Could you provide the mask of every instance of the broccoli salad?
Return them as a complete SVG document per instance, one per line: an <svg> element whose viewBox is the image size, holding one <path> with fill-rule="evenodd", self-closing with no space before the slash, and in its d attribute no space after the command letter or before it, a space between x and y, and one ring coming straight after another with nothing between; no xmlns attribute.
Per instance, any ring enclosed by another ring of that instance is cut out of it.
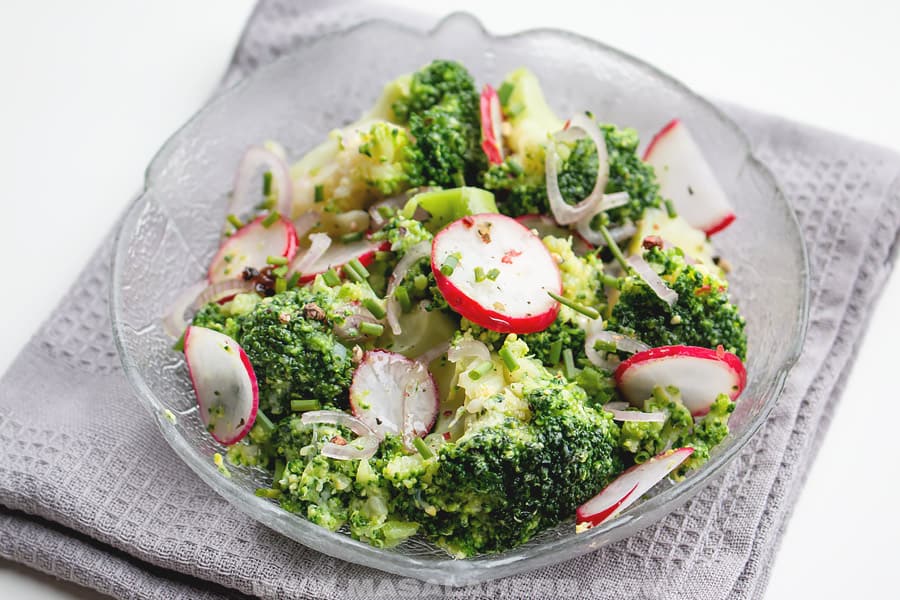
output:
<svg viewBox="0 0 900 600"><path fill-rule="evenodd" d="M341 530L376 547L390 547L417 535L460 558L507 550L574 517L573 534L616 517L663 479L679 480L709 460L712 449L728 435L728 419L746 382L745 320L728 296L728 263L714 251L711 238L735 219L729 200L685 123L675 120L664 127L640 155L637 131L610 124L588 111L562 120L547 103L535 74L522 67L497 85L478 88L467 68L454 61L438 60L388 84L370 110L292 163L291 153L274 141L249 148L240 163L219 248L203 281L183 292L163 321L186 360L202 423L226 450L215 462L227 477L226 463L263 469L272 482L256 494L331 531Z"/></svg>

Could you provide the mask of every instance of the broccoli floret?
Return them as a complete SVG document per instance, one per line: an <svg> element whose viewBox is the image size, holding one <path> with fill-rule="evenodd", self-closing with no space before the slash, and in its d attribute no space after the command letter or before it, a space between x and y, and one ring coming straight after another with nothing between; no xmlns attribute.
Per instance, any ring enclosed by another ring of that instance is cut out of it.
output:
<svg viewBox="0 0 900 600"><path fill-rule="evenodd" d="M711 449L720 443L729 433L727 422L736 404L725 394L719 395L711 406L708 413L695 421L685 406L681 403L679 391L675 388L670 387L664 390L656 386L651 397L645 401L643 409L648 412L663 412L668 415L665 423L651 422L634 422L630 421L622 423L620 442L622 450L632 455L635 463L640 464L670 448L692 447L695 451L679 468L674 475L676 479L682 478L689 471L700 467L708 461Z"/></svg>
<svg viewBox="0 0 900 600"><path fill-rule="evenodd" d="M548 371L527 357L528 347L511 335L506 344L518 361L520 367L508 374L510 381L507 389L478 401L484 404L461 438L438 448L439 460L417 473L414 489L399 495L396 501L397 510L408 519L419 522L424 533L454 555L464 556L501 551L526 541L539 529L555 525L572 514L576 506L596 493L621 469L618 451L618 429L608 415L589 407L584 390Z"/></svg>
<svg viewBox="0 0 900 600"><path fill-rule="evenodd" d="M357 151L369 159L360 161L358 165L358 175L370 189L382 196L392 196L409 188L411 171L413 167L409 160L408 149L412 143L406 130L385 122L376 122L362 137Z"/></svg>
<svg viewBox="0 0 900 600"><path fill-rule="evenodd" d="M205 305L197 312L192 321L193 325L204 327L218 331L238 341L241 334L241 317L251 311L262 298L257 294L251 293L249 294L239 294L232 300L223 304L212 302Z"/></svg>
<svg viewBox="0 0 900 600"><path fill-rule="evenodd" d="M727 293L727 282L688 264L680 250L676 248L665 251L654 247L645 253L644 258L656 270L671 289L678 293L678 299L672 307L663 302L639 276L632 275L625 278L617 302L612 309L607 328L636 338L651 346L686 345L715 348L719 345L745 360L747 348L745 323L736 306L730 303Z"/></svg>
<svg viewBox="0 0 900 600"><path fill-rule="evenodd" d="M397 261L413 246L424 241L431 241L433 237L432 233L419 221L396 214L389 219L381 229L370 236L373 241L386 241L390 243L390 249L396 256Z"/></svg>
<svg viewBox="0 0 900 600"><path fill-rule="evenodd" d="M412 75L408 95L393 103L393 111L402 122L408 122L410 133L416 141L415 146L407 148L407 156L412 165L410 177L413 185L435 185L443 187L453 187L476 183L486 164L486 158L481 148L479 94L471 75L459 62L437 60Z"/></svg>

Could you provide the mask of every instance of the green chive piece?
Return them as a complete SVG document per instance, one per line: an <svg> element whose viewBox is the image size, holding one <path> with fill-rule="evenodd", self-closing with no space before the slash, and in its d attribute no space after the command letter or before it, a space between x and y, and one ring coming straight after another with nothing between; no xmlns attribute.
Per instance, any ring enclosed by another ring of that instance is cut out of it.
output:
<svg viewBox="0 0 900 600"><path fill-rule="evenodd" d="M603 285L611 287L615 289L620 289L622 284L622 280L618 278L602 273L600 275L601 282Z"/></svg>
<svg viewBox="0 0 900 600"><path fill-rule="evenodd" d="M286 265L288 262L287 258L282 256L267 256L266 260L268 264L275 265Z"/></svg>
<svg viewBox="0 0 900 600"><path fill-rule="evenodd" d="M504 346L498 353L500 357L504 362L507 368L511 372L516 370L520 367L516 358L508 347Z"/></svg>
<svg viewBox="0 0 900 600"><path fill-rule="evenodd" d="M280 497L282 493L279 489L266 488L257 488L254 494L258 497L264 498L275 499Z"/></svg>
<svg viewBox="0 0 900 600"><path fill-rule="evenodd" d="M511 95L514 89L514 84L508 82L504 82L497 91L498 98L502 106L505 106L508 102Z"/></svg>
<svg viewBox="0 0 900 600"><path fill-rule="evenodd" d="M349 263L352 268L364 278L369 278L370 274L366 267L362 264L358 258L353 258Z"/></svg>
<svg viewBox="0 0 900 600"><path fill-rule="evenodd" d="M291 276L287 281L287 288L292 289L296 287L298 283L301 276L299 272L294 272Z"/></svg>
<svg viewBox="0 0 900 600"><path fill-rule="evenodd" d="M495 268L493 268L489 270L486 277L492 281L494 281L499 277L500 273L499 269Z"/></svg>
<svg viewBox="0 0 900 600"><path fill-rule="evenodd" d="M319 410L321 406L318 400L314 399L300 399L298 400L291 400L290 403L291 410L295 412L303 412L315 410Z"/></svg>
<svg viewBox="0 0 900 600"><path fill-rule="evenodd" d="M425 275L419 274L414 277L413 282L415 289L420 292L424 291L428 286L428 279Z"/></svg>
<svg viewBox="0 0 900 600"><path fill-rule="evenodd" d="M273 176L270 170L263 173L263 196L269 196L272 191L272 186Z"/></svg>
<svg viewBox="0 0 900 600"><path fill-rule="evenodd" d="M383 334L384 330L384 326L380 324L366 322L362 322L359 327L360 333L367 336L379 337Z"/></svg>
<svg viewBox="0 0 900 600"><path fill-rule="evenodd" d="M566 348L563 352L563 356L565 372L567 378L571 380L576 376L576 370L574 362L574 357L573 352L571 348Z"/></svg>
<svg viewBox="0 0 900 600"><path fill-rule="evenodd" d="M450 276L454 272L455 268L459 263L459 255L455 254L450 254L446 259L442 265L440 269L442 274L446 276Z"/></svg>
<svg viewBox="0 0 900 600"><path fill-rule="evenodd" d="M172 350L178 352L183 352L184 348L184 333L182 333L182 334L176 342L172 347Z"/></svg>
<svg viewBox="0 0 900 600"><path fill-rule="evenodd" d="M237 230L241 229L244 225L242 221L234 214L229 214L227 217L228 222Z"/></svg>
<svg viewBox="0 0 900 600"><path fill-rule="evenodd" d="M266 228L270 227L270 226L280 219L280 213L277 211L273 211L262 221L262 225Z"/></svg>
<svg viewBox="0 0 900 600"><path fill-rule="evenodd" d="M338 275L334 269L329 269L322 274L323 280L328 286L332 287L336 286L340 284L340 279Z"/></svg>
<svg viewBox="0 0 900 600"><path fill-rule="evenodd" d="M601 314L594 308L582 305L548 290L548 295L561 304L565 305L573 310L590 318L591 319L597 319Z"/></svg>
<svg viewBox="0 0 900 600"><path fill-rule="evenodd" d="M382 205L377 208L377 211L382 218L386 220L390 218L394 215L394 210L388 206Z"/></svg>
<svg viewBox="0 0 900 600"><path fill-rule="evenodd" d="M482 267L479 266L474 269L475 281L478 282L483 282L486 277L484 270Z"/></svg>
<svg viewBox="0 0 900 600"><path fill-rule="evenodd" d="M275 198L270 197L265 199L260 203L256 206L257 210L270 210L275 207L276 202Z"/></svg>
<svg viewBox="0 0 900 600"><path fill-rule="evenodd" d="M407 288L403 286L399 286L394 292L394 296L399 303L404 313L409 312L412 307L412 303Z"/></svg>
<svg viewBox="0 0 900 600"><path fill-rule="evenodd" d="M285 292L287 289L287 283L285 279L281 277L278 277L275 282L274 287L275 294L279 294Z"/></svg>
<svg viewBox="0 0 900 600"><path fill-rule="evenodd" d="M379 262L385 262L393 258L393 253L389 251L376 251L375 256L375 260Z"/></svg>
<svg viewBox="0 0 900 600"><path fill-rule="evenodd" d="M434 455L432 451L421 437L415 436L413 440L413 444L418 452L423 459L428 460L434 457Z"/></svg>
<svg viewBox="0 0 900 600"><path fill-rule="evenodd" d="M278 278L284 278L287 274L289 269L287 265L283 265L279 267L272 270L272 274L273 274Z"/></svg>
<svg viewBox="0 0 900 600"><path fill-rule="evenodd" d="M324 188L322 184L314 186L314 203L320 203L324 201Z"/></svg>
<svg viewBox="0 0 900 600"><path fill-rule="evenodd" d="M616 242L612 237L608 229L603 225L600 226L600 231L610 250L616 260L622 267L625 273L631 273L633 269L631 267L627 262L620 248Z"/></svg>
<svg viewBox="0 0 900 600"><path fill-rule="evenodd" d="M347 263L343 266L342 270L345 276L350 279L357 283L361 283L365 282L365 278L351 266L351 263Z"/></svg>
<svg viewBox="0 0 900 600"><path fill-rule="evenodd" d="M353 232L342 235L340 239L342 243L350 243L359 241L363 239L363 231L356 231L358 232Z"/></svg>
<svg viewBox="0 0 900 600"><path fill-rule="evenodd" d="M614 342L602 340L597 340L594 345L595 350L608 353L613 353L617 352L617 346Z"/></svg>
<svg viewBox="0 0 900 600"><path fill-rule="evenodd" d="M673 219L677 217L678 215L674 205L674 202L670 199L665 199L665 207L669 218Z"/></svg>
<svg viewBox="0 0 900 600"><path fill-rule="evenodd" d="M273 487L279 486L279 483L283 476L285 468L285 461L280 459L276 459L275 464L273 478Z"/></svg>
<svg viewBox="0 0 900 600"><path fill-rule="evenodd" d="M562 340L558 339L552 342L550 346L550 351L549 360L551 364L555 365L559 363L562 351Z"/></svg>
<svg viewBox="0 0 900 600"><path fill-rule="evenodd" d="M378 301L373 298L366 298L363 302L363 306L370 311L375 318L380 319L384 318L386 314L385 310Z"/></svg>
<svg viewBox="0 0 900 600"><path fill-rule="evenodd" d="M488 360L481 363L468 371L469 378L473 380L479 380L483 376L489 373L493 368L493 363Z"/></svg>
<svg viewBox="0 0 900 600"><path fill-rule="evenodd" d="M264 430L270 432L274 430L275 426L273 422L261 411L257 410L256 420L261 426Z"/></svg>

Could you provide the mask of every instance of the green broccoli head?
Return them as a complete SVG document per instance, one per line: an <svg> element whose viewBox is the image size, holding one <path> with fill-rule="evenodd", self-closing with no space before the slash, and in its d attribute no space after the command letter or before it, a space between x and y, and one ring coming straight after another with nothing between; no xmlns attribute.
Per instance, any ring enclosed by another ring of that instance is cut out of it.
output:
<svg viewBox="0 0 900 600"><path fill-rule="evenodd" d="M197 312L192 321L193 325L204 327L218 331L236 340L240 340L242 317L253 309L262 298L256 293L239 294L230 301L223 304L212 302L205 305Z"/></svg>
<svg viewBox="0 0 900 600"><path fill-rule="evenodd" d="M657 271L668 286L678 293L678 299L672 308L663 302L640 277L633 275L626 277L608 323L608 329L634 336L650 346L687 345L714 348L720 345L743 360L746 356L747 346L745 323L736 306L730 303L727 293L727 282L688 263L680 250L676 248L665 251L655 247L644 254L645 259Z"/></svg>
<svg viewBox="0 0 900 600"><path fill-rule="evenodd" d="M473 78L466 68L459 62L446 60L434 60L433 62L412 74L411 78L405 81L405 93L395 100L391 107L399 123L408 123L413 115L422 113L435 106L442 105L464 113L473 113L478 117L479 105L479 97Z"/></svg>
<svg viewBox="0 0 900 600"><path fill-rule="evenodd" d="M416 168L409 158L409 148L413 145L409 133L404 129L387 122L376 122L369 130L361 135L358 152L369 159L358 162L358 177L362 179L368 187L382 196L392 196L404 191L410 187L411 172Z"/></svg>

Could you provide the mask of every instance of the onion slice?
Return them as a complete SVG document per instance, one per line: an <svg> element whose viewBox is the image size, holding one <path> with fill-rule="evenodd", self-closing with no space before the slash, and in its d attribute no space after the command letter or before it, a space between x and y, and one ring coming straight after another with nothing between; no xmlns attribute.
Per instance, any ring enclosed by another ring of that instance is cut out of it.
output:
<svg viewBox="0 0 900 600"><path fill-rule="evenodd" d="M644 412L632 410L624 410L612 409L605 405L604 410L612 414L614 420L622 422L649 422L664 423L667 419L667 414L663 412Z"/></svg>
<svg viewBox="0 0 900 600"><path fill-rule="evenodd" d="M448 350L448 361L455 363L459 363L468 358L472 358L479 359L481 362L490 360L490 352L487 346L483 342L472 339L462 339L454 345Z"/></svg>
<svg viewBox="0 0 900 600"><path fill-rule="evenodd" d="M293 222L298 240L299 240L306 236L318 223L321 215L315 211L308 211L304 213Z"/></svg>
<svg viewBox="0 0 900 600"><path fill-rule="evenodd" d="M192 285L185 289L179 294L168 312L163 319L163 328L166 334L173 338L179 338L184 332L188 324L185 315L188 309L192 307L198 297L208 286L207 280L203 280Z"/></svg>
<svg viewBox="0 0 900 600"><path fill-rule="evenodd" d="M431 255L431 243L427 241L423 241L409 248L397 264L389 280L389 284L386 291L387 304L386 309L388 323L394 335L400 335L402 331L399 321L399 316L401 309L399 302L395 297L394 292L403 280L407 271L418 261Z"/></svg>
<svg viewBox="0 0 900 600"><path fill-rule="evenodd" d="M416 360L426 366L427 366L436 359L448 352L450 346L449 342L443 342L426 351L417 357Z"/></svg>
<svg viewBox="0 0 900 600"><path fill-rule="evenodd" d="M547 145L545 155L546 186L550 207L554 217L559 224L566 225L575 223L590 214L592 215L602 201L609 174L608 154L605 139L594 121L583 114L577 114L568 121L568 127L553 135L551 142ZM577 131L587 136L593 141L597 149L598 161L598 171L594 187L588 197L573 205L568 204L563 197L559 188L558 175L558 165L559 157L555 147L556 141L573 141L578 139Z"/></svg>
<svg viewBox="0 0 900 600"><path fill-rule="evenodd" d="M400 210L405 205L409 198L405 192L385 199L372 205L368 210L370 218L370 223L372 231L378 231L386 224L388 219L384 217L379 209L384 208L390 209L396 212Z"/></svg>
<svg viewBox="0 0 900 600"><path fill-rule="evenodd" d="M377 451L381 442L375 435L363 435L342 445L332 442L328 442L324 444L321 450L321 455L338 460L359 460L371 458Z"/></svg>
<svg viewBox="0 0 900 600"><path fill-rule="evenodd" d="M650 346L636 339L617 332L605 330L599 330L594 332L593 344L599 341L615 344L617 351L632 353L641 352L650 349Z"/></svg>
<svg viewBox="0 0 900 600"><path fill-rule="evenodd" d="M301 417L302 424L328 424L344 426L359 436L372 436L377 437L376 432L361 420L349 414L336 410L319 410L304 412Z"/></svg>
<svg viewBox="0 0 900 600"><path fill-rule="evenodd" d="M617 362L608 358L606 352L602 352L595 349L595 343L601 339L600 336L604 333L602 319L589 320L585 328L586 333L585 346L585 354L589 361L594 365L610 372L614 371L617 366Z"/></svg>
<svg viewBox="0 0 900 600"><path fill-rule="evenodd" d="M310 247L293 261L291 268L291 272L298 272L302 274L311 268L325 253L331 245L332 242L331 237L324 233L316 233L309 235Z"/></svg>
<svg viewBox="0 0 900 600"><path fill-rule="evenodd" d="M240 215L255 206L256 202L253 198L252 189L261 185L257 179L260 169L264 169L270 172L277 188L278 200L276 208L281 215L290 219L293 203L293 187L288 166L284 160L272 151L259 146L251 146L244 155L239 165L233 189L231 202L228 210L228 214Z"/></svg>
<svg viewBox="0 0 900 600"><path fill-rule="evenodd" d="M633 255L627 258L628 264L633 268L636 273L651 289L658 297L671 308L678 299L678 293L668 287L662 279L642 257L638 255Z"/></svg>
<svg viewBox="0 0 900 600"><path fill-rule="evenodd" d="M235 278L214 283L205 288L196 298L192 306L197 309L210 302L215 302L231 298L236 294L253 292L256 284L252 281L248 281L241 278Z"/></svg>
<svg viewBox="0 0 900 600"><path fill-rule="evenodd" d="M630 200L630 195L626 192L618 192L611 194L604 194L601 201L592 213L577 221L576 226L577 232L586 240L590 243L596 246L600 246L605 245L605 238L603 238L602 233L592 228L591 223L593 219L597 214L620 207L627 204Z"/></svg>

